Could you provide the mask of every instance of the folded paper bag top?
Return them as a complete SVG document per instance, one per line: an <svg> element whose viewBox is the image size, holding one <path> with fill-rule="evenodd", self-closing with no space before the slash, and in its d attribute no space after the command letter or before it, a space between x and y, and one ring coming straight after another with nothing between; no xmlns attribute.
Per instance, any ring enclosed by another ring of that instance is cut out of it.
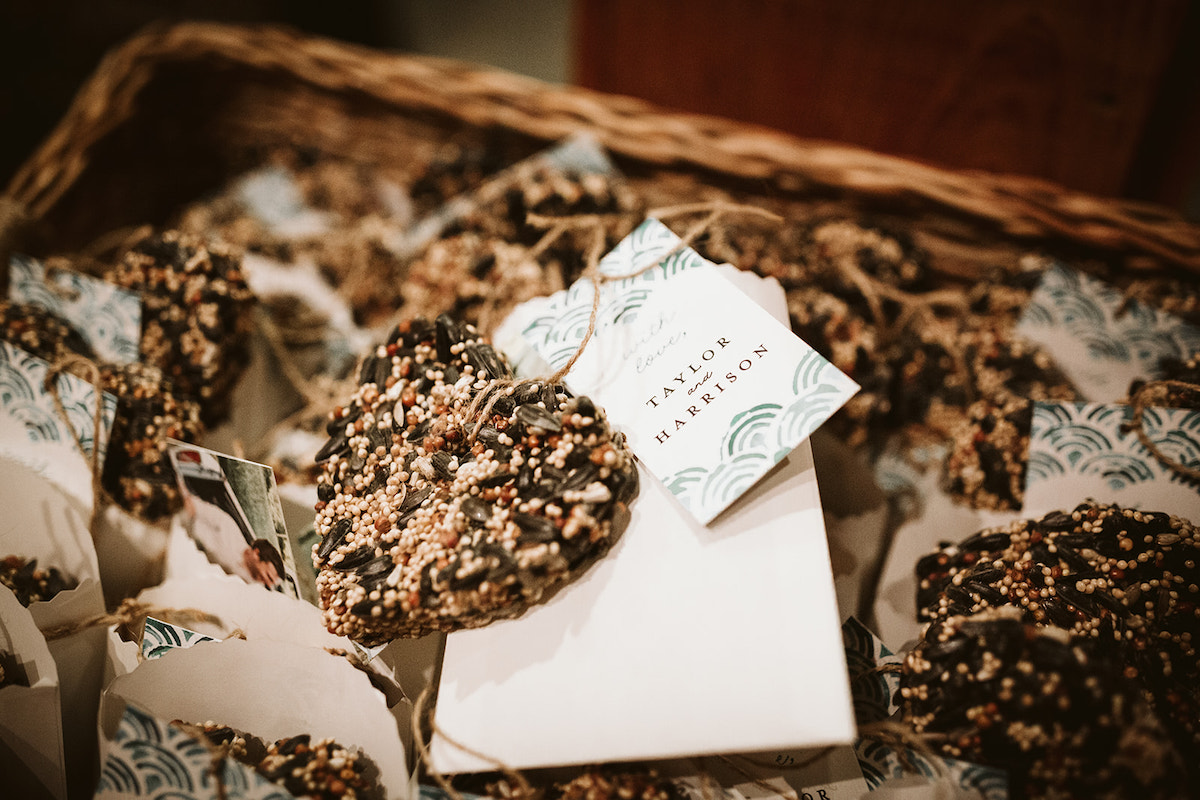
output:
<svg viewBox="0 0 1200 800"><path fill-rule="evenodd" d="M134 671L113 681L104 694L101 707L102 762L117 747L111 738L120 723L127 702L165 723L177 719L193 723L212 721L273 741L307 732L315 741L326 737L361 751L377 765L388 800L409 800L409 782L405 754L396 721L366 676L343 659L315 649L277 641L250 641L233 639L217 642L201 642L189 648L172 650L159 658L143 662Z"/></svg>
<svg viewBox="0 0 1200 800"><path fill-rule="evenodd" d="M90 474L71 469L68 465L83 466L82 455L66 449L52 450L68 460L56 464L39 461L45 453L40 446L31 449L42 451L25 458L10 450L0 451L0 481L6 501L4 521L0 526L0 557L12 554L28 559L36 558L40 567L55 567L78 583L48 600L31 603L28 612L40 630L73 626L105 612L97 558L88 527L90 511ZM47 643L57 665L68 776L73 780L72 791L82 791L91 780L95 755L95 722L105 659L106 637L103 628L90 627ZM70 475L78 476L77 480L58 481Z"/></svg>

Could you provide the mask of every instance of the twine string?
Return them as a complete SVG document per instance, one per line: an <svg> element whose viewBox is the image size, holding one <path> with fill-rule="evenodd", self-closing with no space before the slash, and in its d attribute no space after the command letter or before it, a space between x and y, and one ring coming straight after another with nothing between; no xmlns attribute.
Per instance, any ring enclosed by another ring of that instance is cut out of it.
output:
<svg viewBox="0 0 1200 800"><path fill-rule="evenodd" d="M185 608L181 609L141 603L133 599L125 599L114 612L107 612L72 622L46 628L41 630L46 640L51 641L68 637L93 627L128 626L148 616L182 624L193 624L201 622L217 625L222 625L220 618L208 612L194 608Z"/></svg>
<svg viewBox="0 0 1200 800"><path fill-rule="evenodd" d="M176 720L170 724L185 732L198 742L207 750L210 757L210 763L208 769L214 780L215 789L219 800L228 800L228 792L224 779L224 769L227 753L225 749L210 740L202 725Z"/></svg>
<svg viewBox="0 0 1200 800"><path fill-rule="evenodd" d="M910 751L923 757L932 767L939 777L945 777L947 773L943 759L933 751L926 739L911 728L892 719L886 719L859 726L859 737L873 739L892 748L896 754L902 767L906 772L919 773L920 770L909 755Z"/></svg>
<svg viewBox="0 0 1200 800"><path fill-rule="evenodd" d="M1131 399L1133 411L1129 426L1133 430L1144 447L1167 468L1180 475L1200 482L1200 468L1191 466L1173 458L1162 450L1145 429L1143 414L1146 408L1154 406L1168 404L1171 390L1193 393L1200 393L1200 385L1180 380L1160 380L1148 382L1141 386Z"/></svg>
<svg viewBox="0 0 1200 800"><path fill-rule="evenodd" d="M433 779L454 800L464 800L462 794L455 789L449 779L434 766L429 751L429 745L425 738L425 728L427 723L431 734L439 735L448 744L466 754L489 763L505 774L518 788L516 797L529 799L534 796L533 788L521 772L502 761L472 748L447 735L445 731L439 728L433 718L432 711L426 712L426 704L432 695L432 687L426 686L418 696L414 704L411 719L414 742L417 746L419 760Z"/></svg>
<svg viewBox="0 0 1200 800"><path fill-rule="evenodd" d="M760 207L716 201L652 209L649 216L667 220L704 211L704 217L692 225L669 252L625 274L601 274L600 264L607 243L606 216L592 214L567 217L551 217L534 214L526 216L530 226L546 228L547 232L533 248L538 255L569 230L582 229L591 231L591 241L585 256L585 268L579 280L590 280L593 285L592 301L587 326L579 343L566 363L549 375L515 381L510 378L492 379L475 397L467 408L466 418L474 421L468 442L474 442L501 394L500 389L512 389L534 383L558 385L577 363L596 331L602 290L606 284L636 278L687 248L701 235L712 228L719 219L728 214L743 214L760 217L775 223L783 223L783 218Z"/></svg>
<svg viewBox="0 0 1200 800"><path fill-rule="evenodd" d="M111 499L102 486L102 465L100 459L100 441L104 419L103 381L99 366L91 360L78 354L66 354L50 365L44 380L44 387L50 395L57 412L66 425L79 452L89 459L93 496L92 510L89 519L89 531L94 538L97 532L96 527L100 515ZM82 371L94 390L94 399L92 445L90 456L85 450L80 432L76 430L59 392L58 377L65 372L71 372L75 369Z"/></svg>

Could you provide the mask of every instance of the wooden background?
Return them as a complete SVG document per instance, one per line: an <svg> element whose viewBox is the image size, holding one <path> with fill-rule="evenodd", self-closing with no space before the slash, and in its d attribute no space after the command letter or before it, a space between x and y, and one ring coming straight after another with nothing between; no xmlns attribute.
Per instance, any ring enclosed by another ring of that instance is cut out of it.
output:
<svg viewBox="0 0 1200 800"><path fill-rule="evenodd" d="M474 1L437 5L426 0L367 0L339 6L316 0L105 0L45 0L0 3L0 186L59 120L77 86L95 69L102 53L148 22L196 18L281 23L367 45L485 61L545 78L643 97L673 108L713 113L776 127L803 136L848 142L945 166L987 169L1041 176L1080 190L1156 201L1200 218L1200 0L636 0L542 0L508 4Z"/></svg>
<svg viewBox="0 0 1200 800"><path fill-rule="evenodd" d="M1180 207L1200 175L1200 3L1177 0L800 0L576 0L576 81L586 87L645 98L678 109L716 114L762 124L807 137L846 142L943 165L1034 175L1092 193L1145 198Z"/></svg>

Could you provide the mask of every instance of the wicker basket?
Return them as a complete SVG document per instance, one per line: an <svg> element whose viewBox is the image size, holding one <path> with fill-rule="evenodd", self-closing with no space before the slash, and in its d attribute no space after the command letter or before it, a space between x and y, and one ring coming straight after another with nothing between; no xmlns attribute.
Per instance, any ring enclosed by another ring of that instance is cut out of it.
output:
<svg viewBox="0 0 1200 800"><path fill-rule="evenodd" d="M286 145L371 163L403 162L415 141L434 141L455 130L502 131L528 140L530 149L582 129L592 132L629 171L680 170L718 184L748 186L779 197L819 197L824 202L900 219L932 257L934 268L965 278L1004 251L1030 247L1059 248L1133 269L1200 270L1200 227L1162 208L1075 193L1042 181L1015 176L945 170L848 146L803 140L721 119L668 112L637 100L541 83L506 73L448 61L381 53L276 28L191 23L148 29L109 55L81 90L64 119L15 176L0 203L0 250L19 233L28 234L22 245L38 253L68 252L122 225L163 222L178 206L223 183L264 147Z"/></svg>

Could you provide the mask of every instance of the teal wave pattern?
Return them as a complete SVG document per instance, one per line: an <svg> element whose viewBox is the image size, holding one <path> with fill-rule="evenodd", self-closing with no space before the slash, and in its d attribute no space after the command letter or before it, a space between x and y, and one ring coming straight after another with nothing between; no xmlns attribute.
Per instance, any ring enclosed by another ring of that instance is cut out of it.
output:
<svg viewBox="0 0 1200 800"><path fill-rule="evenodd" d="M766 453L756 452L743 452L727 460L722 461L709 471L700 489L704 508L722 508L730 504L776 463Z"/></svg>
<svg viewBox="0 0 1200 800"><path fill-rule="evenodd" d="M174 625L152 617L147 617L143 633L141 648L143 658L148 659L159 658L171 649L189 647L199 642L206 641L215 641L214 638L189 629Z"/></svg>
<svg viewBox="0 0 1200 800"><path fill-rule="evenodd" d="M1030 453L1027 462L1027 483L1031 484L1061 477L1067 474L1067 470L1063 463L1052 454L1040 452Z"/></svg>
<svg viewBox="0 0 1200 800"><path fill-rule="evenodd" d="M894 701L895 694L899 688L899 677L894 673L880 672L867 676L872 671L883 664L898 663L900 659L894 654L865 626L854 617L849 617L842 626L843 643L851 685L852 697L857 723L861 725L890 717L898 708Z"/></svg>
<svg viewBox="0 0 1200 800"><path fill-rule="evenodd" d="M1042 342L1047 336L1060 339L1065 335L1083 344L1089 357L1100 364L1115 363L1137 366L1139 374L1149 378L1160 377L1159 362L1166 357L1184 358L1200 349L1200 330L1171 315L1140 303L1128 301L1119 290L1087 275L1055 264L1043 274L1041 281L1022 317L1018 328L1032 334L1036 331L1042 334L1032 336Z"/></svg>
<svg viewBox="0 0 1200 800"><path fill-rule="evenodd" d="M613 276L626 275L643 270L635 276L608 284L603 290L597 315L599 331L614 324L629 324L636 320L638 311L650 296L653 284L702 265L704 260L689 248L673 254L681 239L658 220L647 219L600 261L601 274ZM579 280L570 287L541 301L535 316L528 321L521 333L553 368L558 368L567 363L582 341L588 329L595 289L591 280ZM658 260L662 262L648 269L644 268Z"/></svg>
<svg viewBox="0 0 1200 800"><path fill-rule="evenodd" d="M931 779L947 776L963 791L976 791L985 800L1008 800L1009 796L1007 773L999 769L954 759L942 759L935 756L929 757L910 749L897 750L888 745L873 739L862 737L855 743L855 752L869 790L873 791L879 788L886 780L915 774Z"/></svg>
<svg viewBox="0 0 1200 800"><path fill-rule="evenodd" d="M49 441L69 444L76 437L86 457L90 458L94 446L98 446L102 464L109 434L116 411L116 398L108 393L101 393L103 408L101 417L103 425L98 441L94 428L95 390L91 384L68 373L62 373L55 379L58 395L66 413L66 421L58 411L50 393L45 387L45 379L50 367L49 363L5 342L0 342L0 408L8 415L22 423L30 440L34 442Z"/></svg>
<svg viewBox="0 0 1200 800"><path fill-rule="evenodd" d="M9 297L13 301L37 306L55 315L74 328L101 359L120 364L127 364L138 360L141 334L141 299L139 295L97 278L65 270L54 273L48 282L44 265L38 260L20 255L13 255L10 260L10 276Z"/></svg>
<svg viewBox="0 0 1200 800"><path fill-rule="evenodd" d="M1133 414L1130 407L1083 403L1037 403L1034 408L1027 476L1027 485L1069 475L1098 476L1112 489L1123 489L1153 481L1167 481L1200 488L1200 483L1163 465L1128 428ZM1200 466L1200 412L1194 410L1149 408L1143 411L1143 427L1147 435L1168 457L1188 466Z"/></svg>
<svg viewBox="0 0 1200 800"><path fill-rule="evenodd" d="M128 703L101 769L96 793L98 797L116 796L149 800L172 800L179 797L194 800L215 800L220 796L235 800L293 800L293 796L282 788L267 781L247 766L228 759L222 762L219 785L215 778L211 753L202 741Z"/></svg>
<svg viewBox="0 0 1200 800"><path fill-rule="evenodd" d="M781 408L778 404L768 403L755 406L734 416L730 425L730 432L727 436L723 448L726 454L732 457L752 450L761 451L768 443L767 437L774 427L775 420L780 416Z"/></svg>
<svg viewBox="0 0 1200 800"><path fill-rule="evenodd" d="M837 410L856 390L854 383L813 350L798 363L792 379L793 390L797 395L786 408L773 404L760 404L732 416L719 448L707 464L694 465L666 478L663 483L685 507L696 512L722 509L779 462Z"/></svg>

